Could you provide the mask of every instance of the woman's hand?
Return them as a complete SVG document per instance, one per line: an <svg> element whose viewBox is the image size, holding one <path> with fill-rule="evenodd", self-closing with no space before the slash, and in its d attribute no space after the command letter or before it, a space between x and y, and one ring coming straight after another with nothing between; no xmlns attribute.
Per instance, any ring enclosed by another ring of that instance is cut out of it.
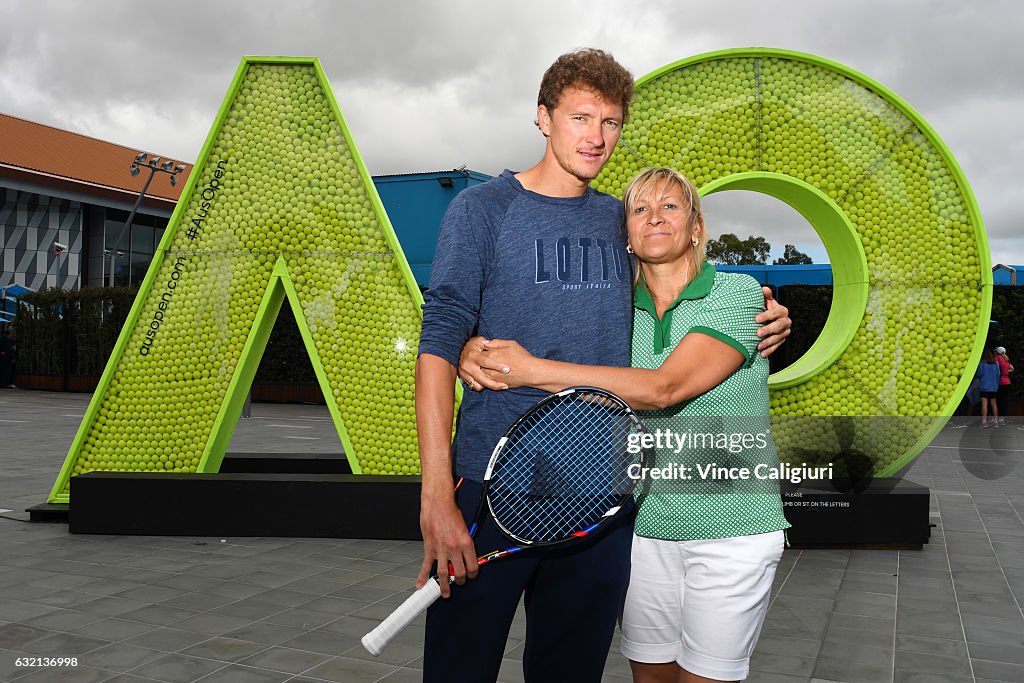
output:
<svg viewBox="0 0 1024 683"><path fill-rule="evenodd" d="M761 288L764 292L766 310L754 319L763 326L756 332L762 339L758 345L758 349L763 357L768 357L777 349L790 334L792 326L792 320L788 317L789 309L775 301L770 287L765 286Z"/></svg>
<svg viewBox="0 0 1024 683"><path fill-rule="evenodd" d="M473 390L480 391L484 389L503 390L512 387L528 386L531 378L532 362L536 358L514 340L489 340L483 337L474 337L467 342L460 356L459 377Z"/></svg>

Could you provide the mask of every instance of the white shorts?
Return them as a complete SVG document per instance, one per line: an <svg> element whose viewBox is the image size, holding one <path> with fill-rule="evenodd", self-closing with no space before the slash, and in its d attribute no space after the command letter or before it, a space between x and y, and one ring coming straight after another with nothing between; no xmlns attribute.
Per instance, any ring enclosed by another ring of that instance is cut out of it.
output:
<svg viewBox="0 0 1024 683"><path fill-rule="evenodd" d="M674 661L691 673L718 680L742 680L748 675L750 657L755 647L767 610L772 583L784 546L783 531L712 540L670 541L633 536L630 580L623 613L621 647L622 655L639 663L665 663Z"/></svg>

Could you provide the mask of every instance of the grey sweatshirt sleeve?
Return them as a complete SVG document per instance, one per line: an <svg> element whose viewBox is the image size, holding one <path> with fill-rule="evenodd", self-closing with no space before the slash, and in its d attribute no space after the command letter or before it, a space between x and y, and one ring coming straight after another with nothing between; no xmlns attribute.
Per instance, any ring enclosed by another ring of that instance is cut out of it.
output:
<svg viewBox="0 0 1024 683"><path fill-rule="evenodd" d="M427 353L443 358L456 367L464 344L476 330L485 275L485 264L489 263L487 252L492 240L489 236L486 212L474 210L465 190L453 199L442 221L432 267L429 288L424 294L423 321L419 347L419 354Z"/></svg>

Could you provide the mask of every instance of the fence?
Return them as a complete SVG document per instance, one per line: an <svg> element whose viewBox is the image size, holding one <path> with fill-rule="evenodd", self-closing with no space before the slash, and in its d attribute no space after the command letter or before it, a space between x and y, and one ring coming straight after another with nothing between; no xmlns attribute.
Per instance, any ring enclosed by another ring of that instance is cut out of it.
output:
<svg viewBox="0 0 1024 683"><path fill-rule="evenodd" d="M50 289L26 294L20 301L15 326L18 348L16 384L22 388L82 392L91 392L95 387L113 349L137 293L137 288L122 287L118 288L87 288L79 290ZM308 402L324 402L290 307L283 305L253 385L254 400Z"/></svg>

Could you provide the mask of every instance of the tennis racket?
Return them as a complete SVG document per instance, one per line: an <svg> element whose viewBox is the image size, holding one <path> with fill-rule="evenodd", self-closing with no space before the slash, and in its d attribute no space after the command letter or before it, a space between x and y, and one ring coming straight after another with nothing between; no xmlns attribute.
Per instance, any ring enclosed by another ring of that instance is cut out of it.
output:
<svg viewBox="0 0 1024 683"><path fill-rule="evenodd" d="M485 513L490 516L500 531L515 544L486 553L478 558L479 567L529 548L544 547L578 541L608 524L632 493L646 458L639 439L644 429L629 405L612 393L596 388L576 387L547 396L516 421L496 445L484 474L482 495L469 530L473 539ZM375 656L402 630L441 596L439 580L436 575L361 640L365 649Z"/></svg>

